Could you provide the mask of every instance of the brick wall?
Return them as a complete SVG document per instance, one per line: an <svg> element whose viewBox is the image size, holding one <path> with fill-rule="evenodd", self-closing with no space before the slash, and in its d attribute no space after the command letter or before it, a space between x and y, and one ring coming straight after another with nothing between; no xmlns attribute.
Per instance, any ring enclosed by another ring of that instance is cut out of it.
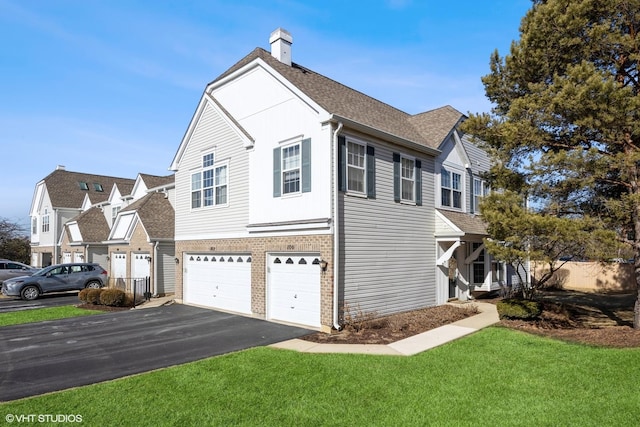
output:
<svg viewBox="0 0 640 427"><path fill-rule="evenodd" d="M269 253L313 253L329 263L326 272L322 272L320 280L321 292L321 322L324 329L332 326L333 300L333 240L332 235L307 235L303 236L260 237L229 239L219 239L176 242L176 256L179 260L181 266L176 269L176 299L183 300L183 253L240 253L251 254L252 260L251 264L252 312L256 317L265 318L266 314L266 306L267 258Z"/></svg>

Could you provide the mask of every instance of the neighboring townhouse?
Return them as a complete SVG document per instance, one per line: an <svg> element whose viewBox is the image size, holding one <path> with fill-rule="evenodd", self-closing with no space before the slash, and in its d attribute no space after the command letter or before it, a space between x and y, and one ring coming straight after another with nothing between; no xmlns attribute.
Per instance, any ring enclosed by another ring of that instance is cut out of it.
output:
<svg viewBox="0 0 640 427"><path fill-rule="evenodd" d="M173 175L162 177L145 174L139 174L133 187L131 195L122 196L129 203L124 207L119 208L105 243L108 249L107 261L111 284L132 290L132 286L149 277L150 288L149 292L153 295L162 295L173 294L175 290L175 257L174 228L175 220L173 203L175 187Z"/></svg>
<svg viewBox="0 0 640 427"><path fill-rule="evenodd" d="M445 303L451 297L466 298L470 293L465 281L479 284L480 270L473 270L481 257L486 269L482 285L488 284L488 264L480 246L484 229L476 214L478 198L486 191L479 174L489 163L457 128L464 116L449 106L413 116L292 62L292 36L280 28L270 35L271 53L258 47L207 86L170 167L175 173L175 229L177 273L176 298L184 303L237 312L262 318L321 329L340 328L345 311L383 315ZM450 290L450 269L456 270L455 288ZM457 249L461 246L475 247L471 254ZM450 259L459 260L457 270Z"/></svg>
<svg viewBox="0 0 640 427"><path fill-rule="evenodd" d="M101 207L95 206L87 209L63 225L65 232L63 232L60 244L60 248L62 256L61 263L78 262L94 262L99 264L106 269L108 265L107 259L108 253L108 249L105 243L109 235L110 229Z"/></svg>
<svg viewBox="0 0 640 427"><path fill-rule="evenodd" d="M64 257L60 246L65 232L64 224L92 206L105 201L109 196L109 192L115 187L125 187L133 184L134 180L130 179L66 171L64 166L58 166L56 170L36 184L30 212L31 222L31 250L32 254L31 265L41 267L62 262Z"/></svg>

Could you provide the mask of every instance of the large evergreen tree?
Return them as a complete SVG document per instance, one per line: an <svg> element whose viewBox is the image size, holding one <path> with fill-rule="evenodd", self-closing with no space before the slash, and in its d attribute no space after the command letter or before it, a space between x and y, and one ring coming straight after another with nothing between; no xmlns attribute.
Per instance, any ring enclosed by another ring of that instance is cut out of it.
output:
<svg viewBox="0 0 640 427"><path fill-rule="evenodd" d="M598 219L604 228L616 231L620 241L630 246L634 252L636 282L640 283L640 83L638 68L640 57L640 0L533 0L531 8L521 22L520 39L512 43L510 53L503 58L496 51L490 59L491 73L482 78L487 95L494 105L491 114L470 115L465 129L485 140L497 161L493 171L494 185L526 193L547 214L565 217ZM640 329L640 285L633 326Z"/></svg>

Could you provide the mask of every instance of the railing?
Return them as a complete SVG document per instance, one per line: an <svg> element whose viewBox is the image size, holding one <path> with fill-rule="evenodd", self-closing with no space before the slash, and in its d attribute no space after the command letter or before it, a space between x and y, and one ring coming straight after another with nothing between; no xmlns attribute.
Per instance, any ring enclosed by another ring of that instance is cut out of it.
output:
<svg viewBox="0 0 640 427"><path fill-rule="evenodd" d="M109 286L123 290L124 292L131 293L133 297L134 306L144 301L150 300L151 294L150 277L137 278L109 278Z"/></svg>

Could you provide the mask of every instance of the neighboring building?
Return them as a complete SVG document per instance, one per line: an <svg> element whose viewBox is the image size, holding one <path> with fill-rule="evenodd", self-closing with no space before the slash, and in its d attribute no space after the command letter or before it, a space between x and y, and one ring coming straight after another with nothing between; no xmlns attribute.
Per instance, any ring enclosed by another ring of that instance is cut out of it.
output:
<svg viewBox="0 0 640 427"><path fill-rule="evenodd" d="M131 203L119 209L109 234L105 242L108 248L108 261L111 284L118 285L130 290L135 282L150 277L150 292L154 295L174 294L175 288L175 257L174 228L175 220L173 203L175 186L173 175L162 177L144 174L139 174L130 196L123 197Z"/></svg>
<svg viewBox="0 0 640 427"><path fill-rule="evenodd" d="M457 127L465 117L451 106L412 116L292 62L292 36L280 28L270 35L271 53L258 47L207 86L170 167L175 171L175 229L177 273L175 297L183 302L326 330L340 325L345 310L382 315L441 304L451 297L467 298L468 282L484 289L492 288L491 265L481 246L484 227L476 215L478 199L487 191L479 173L488 168L488 160ZM450 258L458 259L456 288L449 290Z"/></svg>
<svg viewBox="0 0 640 427"><path fill-rule="evenodd" d="M66 171L64 166L59 166L56 170L36 184L30 212L31 222L31 249L32 255L31 266L40 267L63 262L63 253L60 247L64 233L66 223L91 207L105 201L113 187L124 188L133 184L134 180L130 179L74 172ZM91 221L96 221L92 216Z"/></svg>

